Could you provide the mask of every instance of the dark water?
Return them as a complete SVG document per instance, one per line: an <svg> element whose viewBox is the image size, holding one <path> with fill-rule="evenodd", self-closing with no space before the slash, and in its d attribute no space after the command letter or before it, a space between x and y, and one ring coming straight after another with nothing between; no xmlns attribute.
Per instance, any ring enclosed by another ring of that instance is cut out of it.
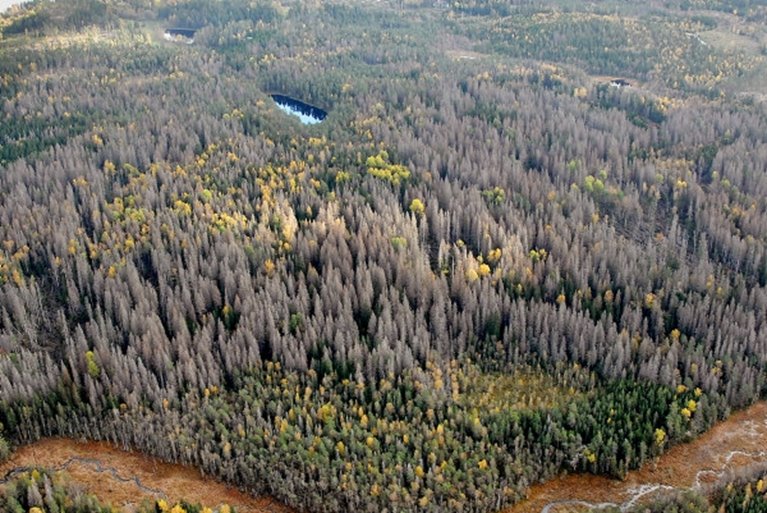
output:
<svg viewBox="0 0 767 513"><path fill-rule="evenodd" d="M315 124L324 120L327 116L327 112L319 108L287 96L278 94L272 94L271 96L277 105L284 111L299 117L304 124Z"/></svg>
<svg viewBox="0 0 767 513"><path fill-rule="evenodd" d="M186 28L169 28L164 32L171 36L182 36L191 39L193 38L197 30L198 29Z"/></svg>

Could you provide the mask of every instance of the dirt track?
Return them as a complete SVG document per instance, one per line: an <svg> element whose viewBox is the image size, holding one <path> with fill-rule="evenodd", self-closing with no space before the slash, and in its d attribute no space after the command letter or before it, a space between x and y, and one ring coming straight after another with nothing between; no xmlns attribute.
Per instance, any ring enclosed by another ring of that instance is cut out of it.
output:
<svg viewBox="0 0 767 513"><path fill-rule="evenodd" d="M589 506L608 503L625 508L666 489L699 487L717 480L726 470L755 463L767 463L767 402L761 402L719 424L694 442L673 448L657 461L629 474L624 482L590 475L566 475L531 488L528 500L508 509L502 513L555 513L583 511ZM0 478L16 468L39 465L51 468L66 468L73 481L84 486L104 500L123 507L138 504L142 499L165 497L171 501L183 499L211 506L227 503L234 506L242 513L292 513L290 509L268 498L254 498L204 476L191 467L170 464L136 453L121 451L106 443L54 438L45 440L20 448L9 461L0 466Z"/></svg>

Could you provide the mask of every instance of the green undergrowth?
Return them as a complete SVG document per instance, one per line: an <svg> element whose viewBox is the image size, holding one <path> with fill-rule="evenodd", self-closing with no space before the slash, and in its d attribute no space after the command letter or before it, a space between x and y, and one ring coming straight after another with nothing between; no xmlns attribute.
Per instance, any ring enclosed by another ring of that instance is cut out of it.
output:
<svg viewBox="0 0 767 513"><path fill-rule="evenodd" d="M592 472L620 476L677 442L688 438L717 419L716 409L698 391L625 381L603 382L577 369L556 370L547 375L530 366L486 375L470 364L441 367L434 364L374 383L340 379L332 372L320 378L316 372L289 372L270 362L238 377L226 388L215 387L132 407L123 398L114 398L112 412L92 411L84 389L72 397L63 392L55 398L24 405L0 403L0 418L17 436L28 431L28 419L47 418L48 435L62 434L56 426L124 443L169 460L190 463L225 480L242 482L254 493L268 493L294 507L318 510L323 502L337 508L347 504L361 511L382 511L388 508L419 508L425 511L457 510L480 503L482 512L513 503L524 497L528 485L566 470ZM117 427L138 422L144 427L140 435L122 435Z"/></svg>
<svg viewBox="0 0 767 513"><path fill-rule="evenodd" d="M576 366L570 367L557 375L532 366L520 366L505 372L484 372L476 365L466 365L454 374L459 393L456 401L463 406L488 412L499 413L503 411L520 410L550 409L564 406L568 402L582 399L589 389L594 389L594 375Z"/></svg>

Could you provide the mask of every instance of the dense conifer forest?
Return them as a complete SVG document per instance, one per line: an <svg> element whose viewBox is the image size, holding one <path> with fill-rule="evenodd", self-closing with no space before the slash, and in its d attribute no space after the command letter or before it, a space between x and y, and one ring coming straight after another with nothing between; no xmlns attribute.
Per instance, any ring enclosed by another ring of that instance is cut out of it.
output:
<svg viewBox="0 0 767 513"><path fill-rule="evenodd" d="M530 485L567 470L620 476L767 394L767 4L762 0L545 1L505 0L354 2L350 0L38 0L0 16L0 461L15 445L54 435L106 440L172 461L188 463L253 493L267 493L304 512L494 512L523 498ZM270 94L288 95L329 113L323 122L308 126L277 108ZM169 26L194 29L193 44L162 37ZM743 504L740 487L725 500Z"/></svg>

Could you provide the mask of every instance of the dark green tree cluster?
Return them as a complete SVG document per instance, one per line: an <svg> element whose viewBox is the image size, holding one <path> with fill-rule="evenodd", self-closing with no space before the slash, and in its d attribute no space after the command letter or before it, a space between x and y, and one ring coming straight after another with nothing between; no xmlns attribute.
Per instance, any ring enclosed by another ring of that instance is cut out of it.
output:
<svg viewBox="0 0 767 513"><path fill-rule="evenodd" d="M0 462L2 462L8 458L11 454L11 447L7 441L4 437L3 429L3 425L0 423Z"/></svg>
<svg viewBox="0 0 767 513"><path fill-rule="evenodd" d="M492 511L523 498L528 485L563 471L597 472L617 476L661 453L664 448L692 436L705 421L694 421L682 413L697 396L695 392L627 381L601 384L590 375L566 369L550 372L576 389L569 400L556 407L534 407L527 409L477 409L470 407L472 396L460 385L459 366L444 375L435 365L366 383L327 374L285 371L279 364L267 363L259 372L238 375L228 388L210 387L164 402L155 408L129 408L122 402L101 416L91 409L85 397L65 399L60 395L36 402L34 411L27 404L3 404L4 420L15 429L38 431L55 425L57 432L72 433L84 429L89 436L135 447L169 460L190 463L211 474L246 487L251 493L268 494L304 511L382 511L389 508L405 511ZM79 427L71 425L71 411L87 421ZM705 407L709 415L715 415L713 408Z"/></svg>
<svg viewBox="0 0 767 513"><path fill-rule="evenodd" d="M108 3L103 0L69 0L64 4L50 0L37 0L24 7L23 14L19 16L3 30L3 34L17 34L34 33L39 34L76 29L81 29L85 27L98 24L104 26L116 20L108 11Z"/></svg>

